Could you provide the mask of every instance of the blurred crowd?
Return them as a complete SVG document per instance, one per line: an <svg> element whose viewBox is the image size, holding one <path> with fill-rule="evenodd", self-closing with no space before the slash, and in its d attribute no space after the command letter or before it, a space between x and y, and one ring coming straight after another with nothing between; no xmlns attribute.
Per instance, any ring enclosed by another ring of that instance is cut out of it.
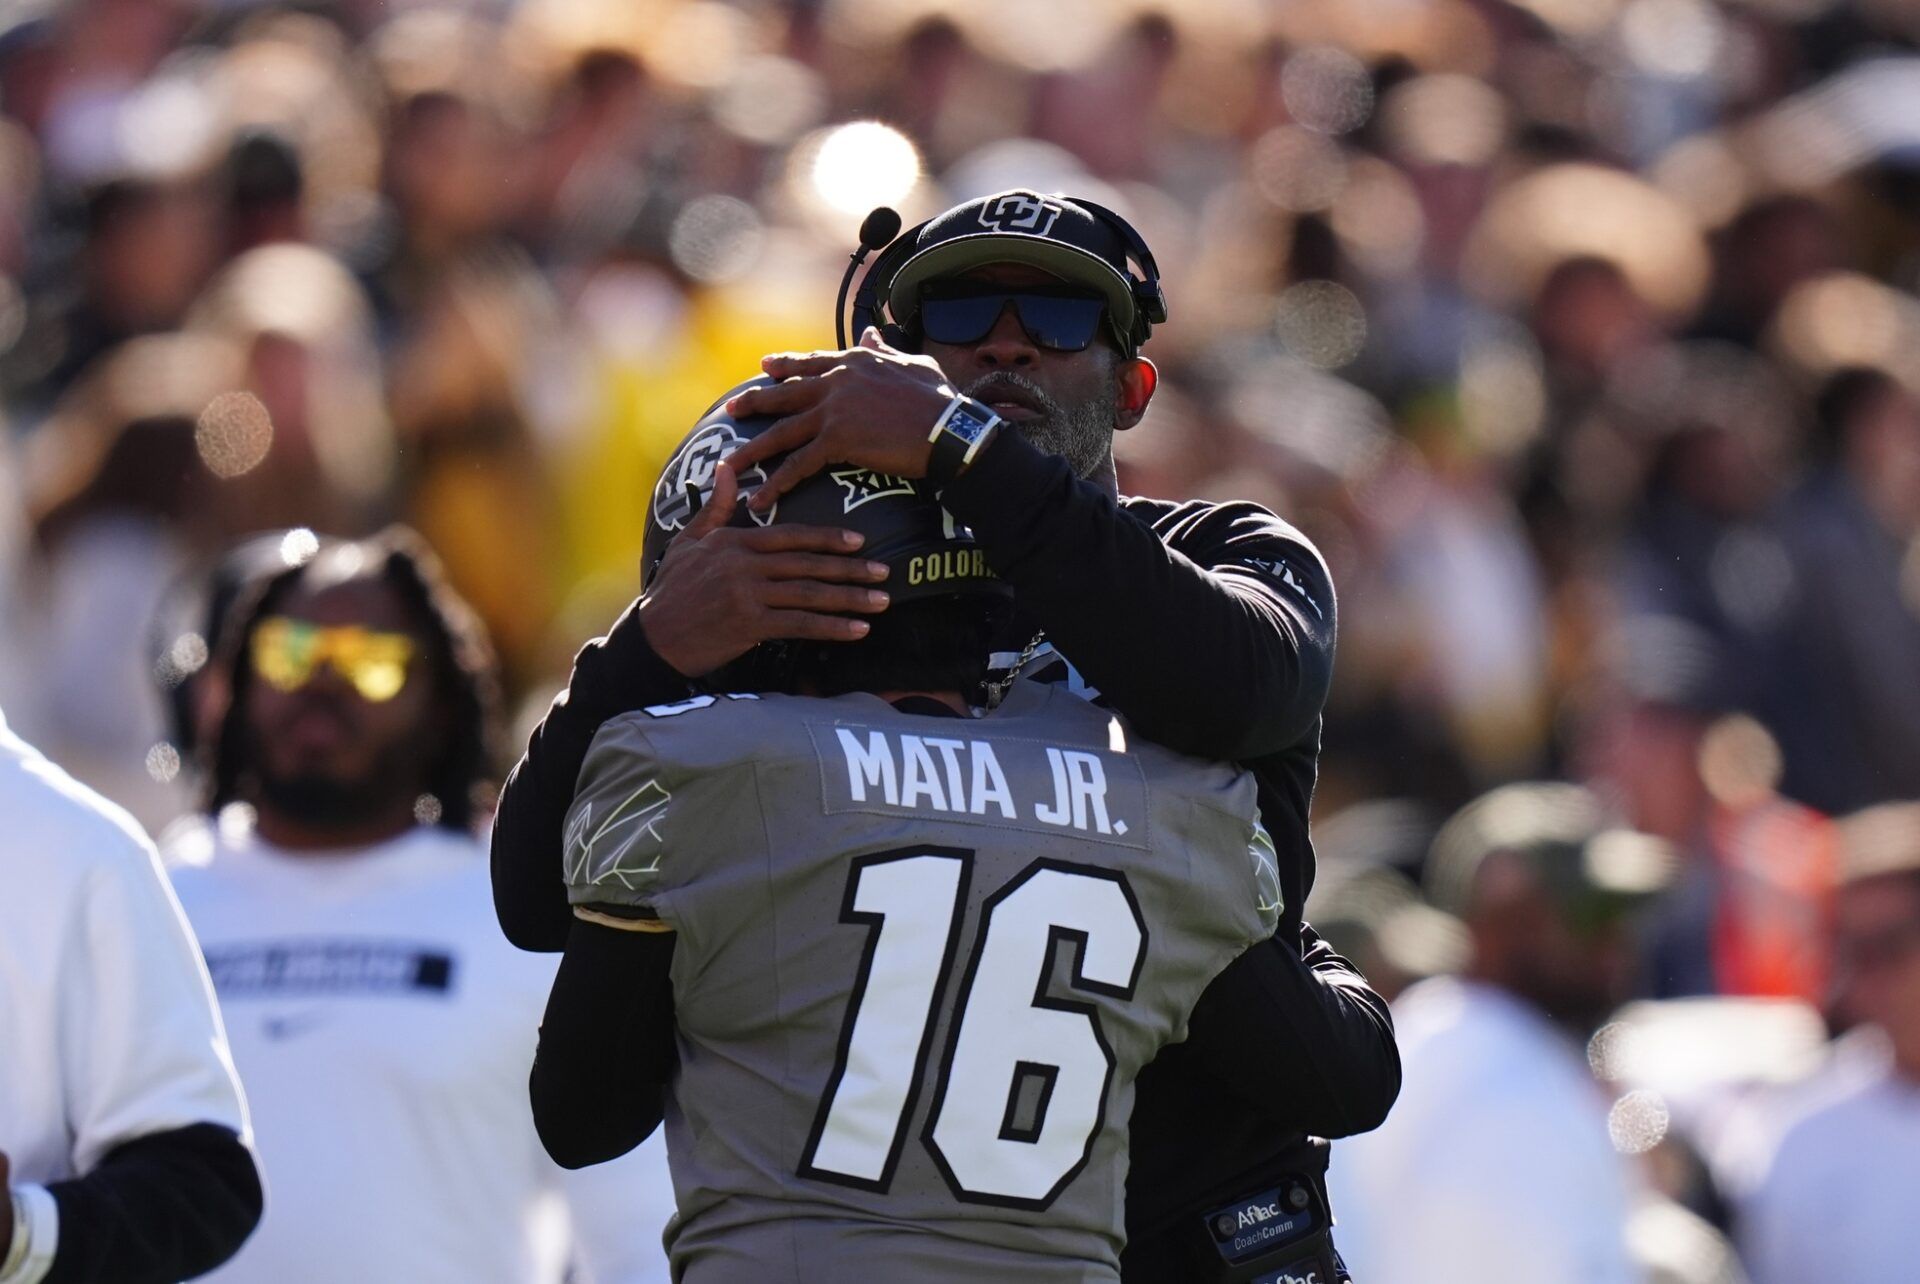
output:
<svg viewBox="0 0 1920 1284"><path fill-rule="evenodd" d="M1735 1169L1785 1123L1728 1125L1729 1103L1792 1096L1786 1081L1832 1071L1825 1036L1871 1017L1831 948L1835 892L1889 848L1920 851L1912 813L1863 810L1920 797L1920 7L1898 0L487 0L461 5L341 0L32 0L0 7L0 706L18 730L157 829L197 804L190 720L167 695L209 662L206 568L243 538L296 528L355 537L400 520L422 533L490 631L523 730L562 682L572 649L607 626L636 588L645 503L667 448L767 351L830 345L834 286L863 214L885 202L914 222L960 200L1015 185L1088 196L1128 214L1157 253L1172 312L1148 349L1163 377L1147 422L1118 441L1123 492L1263 501L1324 550L1340 595L1341 637L1316 806L1321 882L1310 910L1388 991L1464 966L1485 943L1468 899L1435 893L1429 852L1439 824L1469 800L1517 779L1578 780L1616 822L1667 844L1672 876L1640 911L1619 998L1637 997L1641 1083L1605 1075L1660 1121L1615 1143L1656 1157L1691 1126L1687 1157L1644 1163L1648 1181L1739 1234ZM249 545L270 564L313 544L299 532Z"/></svg>

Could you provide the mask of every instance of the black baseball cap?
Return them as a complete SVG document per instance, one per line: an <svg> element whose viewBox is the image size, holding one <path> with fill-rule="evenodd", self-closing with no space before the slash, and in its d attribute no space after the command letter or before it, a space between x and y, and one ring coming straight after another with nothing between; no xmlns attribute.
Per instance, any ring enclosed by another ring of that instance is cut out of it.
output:
<svg viewBox="0 0 1920 1284"><path fill-rule="evenodd" d="M1128 269L1128 255L1145 256L1145 247L1135 236L1131 245L1118 218L1064 196L1014 189L965 202L927 222L915 238L915 248L887 284L887 307L896 324L910 326L919 307L922 285L992 263L1018 263L1034 266L1068 282L1088 286L1104 296L1109 323L1123 352L1133 355L1152 324L1166 318L1156 281L1136 279ZM1150 260L1142 262L1151 274Z"/></svg>

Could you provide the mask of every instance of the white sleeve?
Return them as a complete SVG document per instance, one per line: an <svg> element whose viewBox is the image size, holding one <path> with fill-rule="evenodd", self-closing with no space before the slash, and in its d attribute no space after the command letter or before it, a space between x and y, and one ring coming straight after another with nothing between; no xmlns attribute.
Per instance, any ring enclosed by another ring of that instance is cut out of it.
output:
<svg viewBox="0 0 1920 1284"><path fill-rule="evenodd" d="M62 970L63 1010L74 1015L63 1031L60 1062L66 1075L75 1172L87 1173L113 1148L136 1137L201 1123L227 1126L251 1144L247 1113L204 961L152 844L140 838L141 852L98 864L89 874L80 913L81 939L70 941Z"/></svg>
<svg viewBox="0 0 1920 1284"><path fill-rule="evenodd" d="M677 1208L669 1174L663 1127L633 1151L609 1162L571 1171L559 1170L559 1181L568 1204L579 1284L667 1284L671 1277L663 1244L663 1230Z"/></svg>

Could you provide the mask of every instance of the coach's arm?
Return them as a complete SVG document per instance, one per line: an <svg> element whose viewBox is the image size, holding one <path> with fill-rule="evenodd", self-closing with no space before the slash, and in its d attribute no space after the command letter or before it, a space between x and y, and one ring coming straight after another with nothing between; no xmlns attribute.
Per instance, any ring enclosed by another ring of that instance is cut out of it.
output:
<svg viewBox="0 0 1920 1284"><path fill-rule="evenodd" d="M1043 627L1055 648L1144 736L1179 752L1242 762L1284 751L1313 735L1330 687L1335 643L1334 593L1325 565L1305 537L1269 512L1253 504L1179 505L1116 499L1102 487L1075 477L1065 460L1046 454L1016 434L1004 433L941 495L946 508L971 527L995 570L1012 585L1021 609Z"/></svg>
<svg viewBox="0 0 1920 1284"><path fill-rule="evenodd" d="M1373 1130L1384 1121L1401 1087L1401 1065L1388 1006L1358 970L1305 924L1298 939L1299 952L1278 937L1255 946L1216 978L1203 994L1190 1018L1188 1041L1167 1050L1162 1061L1188 1060L1231 1088L1248 1108L1322 1138L1339 1138ZM1248 1020L1256 1012L1268 1019Z"/></svg>
<svg viewBox="0 0 1920 1284"><path fill-rule="evenodd" d="M884 609L863 585L885 580L886 566L854 556L863 538L851 531L796 525L743 529L724 525L735 508L737 489L731 470L721 466L707 505L674 539L641 598L625 612L606 636L591 641L577 654L568 686L555 701L503 786L491 836L491 874L496 913L507 938L520 948L553 953L568 947L572 918L561 874L562 831L579 772L600 725L618 715L693 695L692 682L774 636L855 641L867 628L851 615Z"/></svg>

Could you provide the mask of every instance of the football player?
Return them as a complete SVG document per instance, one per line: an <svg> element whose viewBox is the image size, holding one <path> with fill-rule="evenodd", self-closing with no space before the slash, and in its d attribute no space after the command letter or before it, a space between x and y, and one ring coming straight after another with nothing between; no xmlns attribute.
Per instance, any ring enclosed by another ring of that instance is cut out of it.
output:
<svg viewBox="0 0 1920 1284"><path fill-rule="evenodd" d="M728 670L722 692L612 718L592 742L567 820L564 867L575 918L544 1022L532 1083L535 1118L550 1153L564 1165L596 1163L636 1146L664 1115L679 1212L667 1235L676 1279L696 1284L824 1280L1117 1281L1124 1237L1127 1131L1136 1074L1163 1046L1180 1041L1200 993L1241 951L1272 934L1281 912L1278 876L1248 773L1141 742L1121 719L1058 686L1016 680L993 711L977 717L962 694L977 689L1009 596L969 534L913 483L861 469L826 469L750 519L728 469L682 468L707 503L737 521L841 523L865 533L864 555L886 565L893 605L856 645L764 644ZM712 412L669 467L723 454L767 425Z"/></svg>

